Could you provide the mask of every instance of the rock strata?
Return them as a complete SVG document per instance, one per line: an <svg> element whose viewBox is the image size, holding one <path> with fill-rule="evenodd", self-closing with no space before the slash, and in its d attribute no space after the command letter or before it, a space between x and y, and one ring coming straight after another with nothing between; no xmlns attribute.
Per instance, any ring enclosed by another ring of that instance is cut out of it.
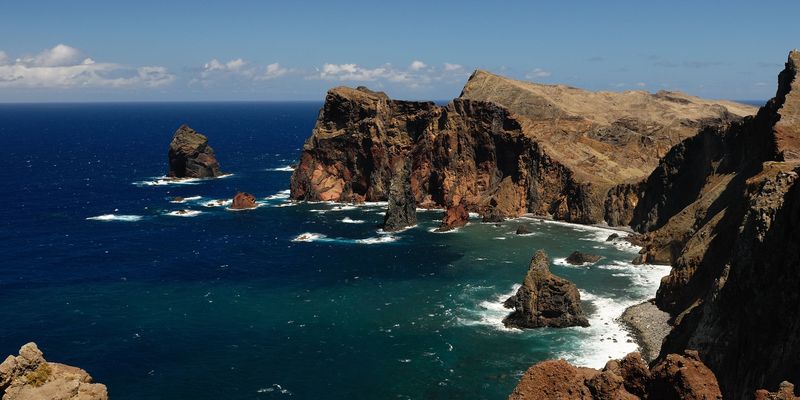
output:
<svg viewBox="0 0 800 400"><path fill-rule="evenodd" d="M574 367L564 360L546 361L538 363L527 370L510 396L509 400L559 399L600 400L626 400L649 399L674 400L711 400L722 399L719 387L713 373L704 365L695 352L688 351L682 355L672 354L650 370L638 353L632 353L620 360L610 360L602 370Z"/></svg>
<svg viewBox="0 0 800 400"><path fill-rule="evenodd" d="M529 265L528 271L522 285L518 290L516 294L505 301L503 306L515 310L502 321L506 326L520 328L590 326L581 307L579 292L574 284L551 273L549 269L549 261L544 251L539 250L534 255Z"/></svg>
<svg viewBox="0 0 800 400"><path fill-rule="evenodd" d="M237 192L232 201L230 208L235 210L250 209L257 207L256 199L254 195L244 192Z"/></svg>
<svg viewBox="0 0 800 400"><path fill-rule="evenodd" d="M382 229L387 232L391 232L401 230L416 225L417 221L416 212L416 202L411 190L410 171L408 166L405 160L398 160L395 163L389 189L387 210L384 219Z"/></svg>
<svg viewBox="0 0 800 400"><path fill-rule="evenodd" d="M92 382L91 376L82 369L62 364L46 361L35 343L29 343L21 347L18 356L9 355L0 365L0 399L5 400L41 400L48 399L71 400L108 400L108 395L105 385Z"/></svg>
<svg viewBox="0 0 800 400"><path fill-rule="evenodd" d="M386 94L363 88L337 87L329 91L311 136L306 142L291 181L291 198L302 200L355 202L388 200L394 159L410 160L410 186L417 205L428 208L450 208L463 203L467 210L481 214L485 221L494 222L528 213L579 223L599 223L607 218L611 224L627 225L638 202L642 181L676 139L694 135L703 123L723 124L751 113L755 109L733 103L707 101L677 93L646 94L592 93L573 88L525 83L477 70L466 84L460 97L441 108L433 103L391 100Z"/></svg>
<svg viewBox="0 0 800 400"><path fill-rule="evenodd" d="M588 263L594 263L598 261L602 258L601 256L585 253L578 251L574 251L566 258L566 262L573 265L582 265Z"/></svg>
<svg viewBox="0 0 800 400"><path fill-rule="evenodd" d="M213 150L208 144L208 138L184 124L177 129L170 144L168 155L169 167L168 176L175 178L206 178L217 177L221 175L220 167Z"/></svg>

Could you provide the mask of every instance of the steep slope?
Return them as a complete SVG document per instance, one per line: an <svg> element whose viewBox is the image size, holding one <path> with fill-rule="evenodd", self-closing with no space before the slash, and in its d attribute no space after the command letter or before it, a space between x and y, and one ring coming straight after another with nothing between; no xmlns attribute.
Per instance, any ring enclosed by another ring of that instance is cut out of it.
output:
<svg viewBox="0 0 800 400"><path fill-rule="evenodd" d="M339 87L330 90L311 136L305 143L299 164L292 177L292 198L305 200L368 201L386 201L394 163L407 158L412 159L411 186L417 202L422 207L452 207L464 203L468 210L481 213L488 221L530 213L581 223L609 222L624 225L629 222L640 193L640 182L657 163L657 152L645 151L651 141L669 143L696 132L699 125L706 122L725 123L751 111L748 107L729 103L722 105L687 97L665 99L665 95L636 94L637 98L648 98L648 110L634 113L623 111L639 103L623 102L615 109L606 101L598 103L590 118L571 114L587 110L569 108L569 104L629 97L625 94L597 93L554 87L564 92L563 101L542 102L531 90L516 94L515 99L527 96L535 110L526 111L517 103L481 93L517 91L517 82L478 71L465 86L463 95L442 108L433 103L390 100L385 94L362 88ZM668 122L668 118L649 109L684 115L678 122ZM519 111L509 111L501 102L505 102ZM486 76L497 77L487 82ZM648 119L647 114L659 115Z"/></svg>

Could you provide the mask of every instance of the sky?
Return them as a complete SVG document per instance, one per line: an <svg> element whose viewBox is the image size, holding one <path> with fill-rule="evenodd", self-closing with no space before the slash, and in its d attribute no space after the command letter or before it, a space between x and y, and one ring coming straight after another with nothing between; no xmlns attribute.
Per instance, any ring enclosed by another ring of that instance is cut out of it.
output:
<svg viewBox="0 0 800 400"><path fill-rule="evenodd" d="M514 78L549 84L565 84L591 90L615 91L634 90L676 90L703 97L762 101L774 96L777 78L790 50L800 46L800 1L551 1L267 1L20 1L0 0L0 102L187 101L248 101L323 100L329 87L364 85L396 98L445 100L456 97L472 71L479 68Z"/></svg>

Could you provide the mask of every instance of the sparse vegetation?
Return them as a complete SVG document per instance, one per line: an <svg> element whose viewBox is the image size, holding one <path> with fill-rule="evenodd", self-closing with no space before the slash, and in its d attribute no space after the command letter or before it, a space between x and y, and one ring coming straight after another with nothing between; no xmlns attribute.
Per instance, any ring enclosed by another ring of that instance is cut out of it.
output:
<svg viewBox="0 0 800 400"><path fill-rule="evenodd" d="M51 376L52 370L49 364L45 362L40 365L37 369L25 375L25 378L29 384L35 387L41 386L46 383L50 376Z"/></svg>

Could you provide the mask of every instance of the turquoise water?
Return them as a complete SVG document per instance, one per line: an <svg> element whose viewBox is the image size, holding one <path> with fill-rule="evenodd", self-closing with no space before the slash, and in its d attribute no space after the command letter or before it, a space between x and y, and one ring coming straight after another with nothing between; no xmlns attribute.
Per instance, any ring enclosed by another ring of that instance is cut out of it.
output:
<svg viewBox="0 0 800 400"><path fill-rule="evenodd" d="M611 231L528 219L485 225L476 219L454 233L433 233L441 211L419 212L419 226L389 236L378 231L385 204L347 205L324 203L292 203L287 198L289 167L313 124L319 104L242 104L220 104L36 106L0 106L2 143L10 152L3 173L5 198L18 207L4 209L1 246L7 261L0 266L0 354L11 354L26 342L35 339L50 360L82 366L108 387L113 399L391 398L432 399L501 399L507 396L524 370L534 362L558 356L594 368L637 348L615 320L626 306L653 296L666 267L630 265L636 249L605 242ZM499 305L523 278L531 255L541 247L553 258L552 272L577 283L592 326L588 328L508 330L500 322L507 312ZM166 167L166 148L173 130L184 121L208 135L229 178L172 185L158 179ZM255 210L234 212L207 203L228 198L238 189L256 193L261 206ZM583 267L567 266L562 259L576 249L605 256L598 264ZM517 225L530 224L533 235L514 235ZM190 217L170 215L181 208L199 212ZM169 202L174 195L192 199L180 204Z"/></svg>

